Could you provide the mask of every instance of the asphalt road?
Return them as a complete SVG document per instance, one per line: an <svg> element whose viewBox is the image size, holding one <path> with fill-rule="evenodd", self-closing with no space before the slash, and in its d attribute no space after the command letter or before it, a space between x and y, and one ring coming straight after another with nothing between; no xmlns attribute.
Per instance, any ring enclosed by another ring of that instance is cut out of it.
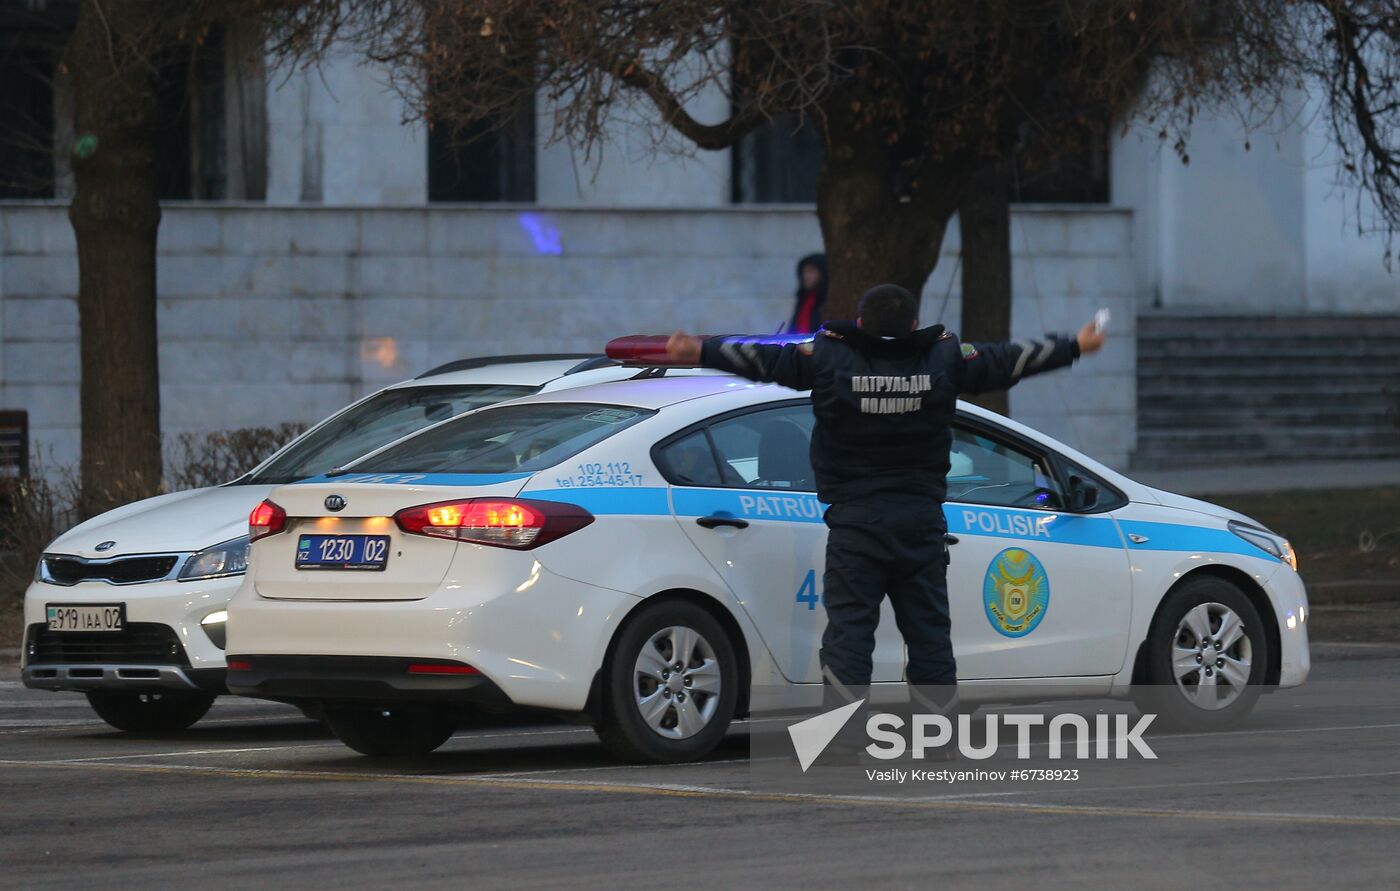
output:
<svg viewBox="0 0 1400 891"><path fill-rule="evenodd" d="M0 887L464 888L955 887L1398 887L1400 870L1400 650L1359 646L1322 654L1309 686L1265 698L1247 725L1226 734L1150 736L1161 762L1086 767L1079 782L1054 785L933 787L915 797L868 787L858 794L793 793L760 789L742 729L707 763L666 767L621 765L606 757L587 728L547 724L485 727L459 733L440 753L411 763L374 763L354 755L294 711L252 701L222 700L203 723L173 739L135 739L106 729L77 697L22 689L12 666L0 668Z"/></svg>

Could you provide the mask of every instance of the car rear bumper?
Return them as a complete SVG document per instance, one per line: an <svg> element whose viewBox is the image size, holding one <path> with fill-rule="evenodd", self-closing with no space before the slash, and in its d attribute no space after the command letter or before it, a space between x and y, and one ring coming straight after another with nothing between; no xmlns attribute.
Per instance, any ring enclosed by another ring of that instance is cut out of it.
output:
<svg viewBox="0 0 1400 891"><path fill-rule="evenodd" d="M481 674L430 675L410 673L410 666L422 660L406 658L361 656L253 655L236 655L230 658L236 668L228 674L229 692L254 697L298 703L310 702L417 703L441 705L468 704L512 705L511 700L497 685Z"/></svg>
<svg viewBox="0 0 1400 891"><path fill-rule="evenodd" d="M550 574L527 553L506 555L520 566L518 578L473 574L470 557L433 595L416 601L330 600L283 600L260 597L249 585L229 604L229 649L231 662L249 662L251 670L230 672L231 692L266 698L390 700L426 694L477 695L483 684L472 675L440 678L406 676L406 661L469 664L501 692L505 702L521 706L567 711L583 711L612 634L639 597ZM395 659L381 664L354 659Z"/></svg>

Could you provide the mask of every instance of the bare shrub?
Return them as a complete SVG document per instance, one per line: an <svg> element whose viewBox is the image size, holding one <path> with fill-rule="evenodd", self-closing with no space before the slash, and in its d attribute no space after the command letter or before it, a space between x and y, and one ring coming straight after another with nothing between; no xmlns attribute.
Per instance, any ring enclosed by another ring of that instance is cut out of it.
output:
<svg viewBox="0 0 1400 891"><path fill-rule="evenodd" d="M297 422L286 422L273 427L255 427L221 431L205 434L182 434L176 438L167 465L168 488L173 491L223 484L235 479L255 467L283 445L306 430L308 425Z"/></svg>
<svg viewBox="0 0 1400 891"><path fill-rule="evenodd" d="M71 468L48 469L40 467L32 478L0 478L0 609L8 609L21 600L44 550L52 540L73 526L78 518L79 488L76 475Z"/></svg>

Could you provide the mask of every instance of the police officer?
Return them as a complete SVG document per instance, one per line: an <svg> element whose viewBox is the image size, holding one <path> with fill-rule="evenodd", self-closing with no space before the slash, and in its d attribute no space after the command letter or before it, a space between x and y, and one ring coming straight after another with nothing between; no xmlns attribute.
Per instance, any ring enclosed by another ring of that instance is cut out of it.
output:
<svg viewBox="0 0 1400 891"><path fill-rule="evenodd" d="M952 707L956 668L951 642L946 573L948 558L943 502L950 463L951 427L958 395L1006 389L1024 378L1064 366L1102 346L1105 334L1091 321L1076 336L981 344L963 343L940 325L917 329L917 300L903 287L883 283L861 296L856 322L827 322L811 343L775 345L740 337L701 339L677 331L666 345L671 358L811 392L816 422L810 444L819 500L829 505L824 594L827 617L820 658L830 705L863 697L871 678L875 634L883 598L888 595L909 654L907 677L912 689L934 690L932 706L943 712Z"/></svg>

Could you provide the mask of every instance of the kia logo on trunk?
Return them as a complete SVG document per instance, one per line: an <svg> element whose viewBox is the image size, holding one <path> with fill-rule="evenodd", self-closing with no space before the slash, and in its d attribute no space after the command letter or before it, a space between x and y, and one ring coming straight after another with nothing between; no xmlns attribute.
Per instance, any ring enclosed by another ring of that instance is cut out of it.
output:
<svg viewBox="0 0 1400 891"><path fill-rule="evenodd" d="M99 543L95 546L95 550L99 552L104 552L110 550L115 547L116 543L117 542L110 540Z"/></svg>
<svg viewBox="0 0 1400 891"><path fill-rule="evenodd" d="M326 497L324 501L324 505L326 509L333 512L337 512L343 510L347 505L346 499L342 496L333 494Z"/></svg>

